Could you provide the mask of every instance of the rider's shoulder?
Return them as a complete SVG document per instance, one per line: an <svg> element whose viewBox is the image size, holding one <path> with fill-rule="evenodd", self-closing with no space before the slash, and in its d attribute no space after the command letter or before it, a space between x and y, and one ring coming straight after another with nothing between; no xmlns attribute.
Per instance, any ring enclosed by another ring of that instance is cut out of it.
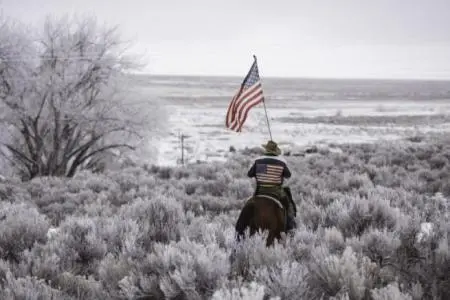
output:
<svg viewBox="0 0 450 300"><path fill-rule="evenodd" d="M258 156L255 160L255 162L262 162L267 161L267 162L275 160L281 162L285 164L287 164L286 159L280 156L260 155L262 156Z"/></svg>

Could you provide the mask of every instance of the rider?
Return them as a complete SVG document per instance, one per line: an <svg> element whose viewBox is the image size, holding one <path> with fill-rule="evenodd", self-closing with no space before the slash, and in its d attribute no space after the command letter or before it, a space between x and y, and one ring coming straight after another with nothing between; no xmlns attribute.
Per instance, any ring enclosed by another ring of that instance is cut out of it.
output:
<svg viewBox="0 0 450 300"><path fill-rule="evenodd" d="M256 189L254 195L261 194L275 194L282 203L287 209L287 232L296 227L295 218L296 211L295 204L291 197L289 187L283 187L284 178L291 178L291 173L284 159L280 157L281 151L276 142L269 140L266 145L262 145L266 151L263 156L257 158L248 172L249 178L256 177ZM287 189L288 195L284 189Z"/></svg>

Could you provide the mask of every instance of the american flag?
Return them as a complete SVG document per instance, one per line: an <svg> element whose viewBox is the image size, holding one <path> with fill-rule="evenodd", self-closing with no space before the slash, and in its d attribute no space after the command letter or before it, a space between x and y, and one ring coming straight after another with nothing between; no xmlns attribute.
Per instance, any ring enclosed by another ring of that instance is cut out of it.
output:
<svg viewBox="0 0 450 300"><path fill-rule="evenodd" d="M253 107L264 101L264 97L257 64L256 57L254 57L255 59L248 73L242 83L239 90L234 96L228 108L226 118L226 127L237 132L241 132L242 127L247 117L249 110Z"/></svg>
<svg viewBox="0 0 450 300"><path fill-rule="evenodd" d="M284 168L285 167L273 164L257 164L256 167L256 179L258 183L267 184L282 184L282 176Z"/></svg>

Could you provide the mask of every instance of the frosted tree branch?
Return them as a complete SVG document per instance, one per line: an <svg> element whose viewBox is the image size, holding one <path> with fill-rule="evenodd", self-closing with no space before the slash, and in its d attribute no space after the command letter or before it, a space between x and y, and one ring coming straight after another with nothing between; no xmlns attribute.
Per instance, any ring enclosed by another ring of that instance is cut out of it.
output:
<svg viewBox="0 0 450 300"><path fill-rule="evenodd" d="M2 128L9 132L10 139L2 138L3 152L21 168L24 178L29 179L38 176L72 176L82 168L95 169L94 162L100 161L103 154L117 148L134 150L133 142L142 138L141 130L148 120L127 108L126 95L118 88L126 71L139 67L137 59L127 55L129 44L121 41L117 27L100 26L94 18L78 19L65 17L57 20L47 18L42 31L36 34L28 33L19 26L14 27L6 21L0 22L0 120Z"/></svg>

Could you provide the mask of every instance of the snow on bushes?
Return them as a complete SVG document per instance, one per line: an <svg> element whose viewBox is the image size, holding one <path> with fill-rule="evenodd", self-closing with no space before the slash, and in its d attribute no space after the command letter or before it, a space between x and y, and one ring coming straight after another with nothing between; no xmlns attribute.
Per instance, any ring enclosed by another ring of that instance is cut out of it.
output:
<svg viewBox="0 0 450 300"><path fill-rule="evenodd" d="M355 299L450 299L449 201L450 193L449 141L436 141L425 143L390 143L366 145L342 145L340 152L320 151L302 156L287 156L294 176L288 181L298 208L298 228L293 236L269 248L265 247L263 232L236 245L234 238L234 224L246 198L252 194L254 184L246 175L252 156L234 153L229 164L195 164L188 167L129 167L100 174L81 172L72 178L40 177L24 183L12 178L1 178L0 186L0 299L14 299L33 295L37 298L72 299Z"/></svg>
<svg viewBox="0 0 450 300"><path fill-rule="evenodd" d="M0 259L9 260L19 263L21 254L25 250L30 249L37 243L43 243L46 239L46 235L50 225L47 219L44 215L40 214L36 207L28 203L16 203L0 202Z"/></svg>

